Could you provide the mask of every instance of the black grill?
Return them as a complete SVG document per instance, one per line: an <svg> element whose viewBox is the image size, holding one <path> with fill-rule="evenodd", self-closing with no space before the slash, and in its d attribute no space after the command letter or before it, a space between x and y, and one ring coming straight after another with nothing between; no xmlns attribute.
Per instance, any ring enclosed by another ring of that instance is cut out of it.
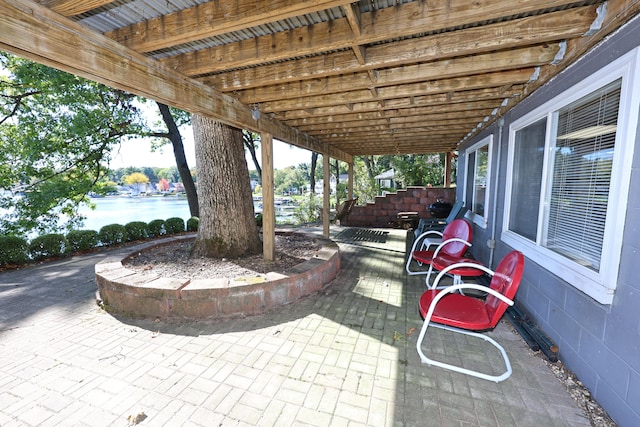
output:
<svg viewBox="0 0 640 427"><path fill-rule="evenodd" d="M429 212L433 218L446 218L449 214L453 206L449 203L444 202L440 200L433 203L429 207Z"/></svg>

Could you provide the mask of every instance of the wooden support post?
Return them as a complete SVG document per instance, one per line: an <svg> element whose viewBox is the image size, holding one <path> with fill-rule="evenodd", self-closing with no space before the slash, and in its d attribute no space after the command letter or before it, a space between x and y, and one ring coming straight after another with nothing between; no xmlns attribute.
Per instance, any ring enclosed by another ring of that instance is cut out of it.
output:
<svg viewBox="0 0 640 427"><path fill-rule="evenodd" d="M446 153L445 162L445 166L444 187L447 188L451 187L451 170L453 153L452 152L448 152Z"/></svg>
<svg viewBox="0 0 640 427"><path fill-rule="evenodd" d="M325 238L329 238L330 216L330 158L327 154L323 154L323 207L322 212L323 234Z"/></svg>
<svg viewBox="0 0 640 427"><path fill-rule="evenodd" d="M273 158L273 137L270 133L262 132L261 138L262 176L263 228L263 257L265 261L275 261L275 234L274 181Z"/></svg>
<svg viewBox="0 0 640 427"><path fill-rule="evenodd" d="M348 164L348 197L347 197L349 200L353 199L354 174L354 166L353 162L349 163Z"/></svg>

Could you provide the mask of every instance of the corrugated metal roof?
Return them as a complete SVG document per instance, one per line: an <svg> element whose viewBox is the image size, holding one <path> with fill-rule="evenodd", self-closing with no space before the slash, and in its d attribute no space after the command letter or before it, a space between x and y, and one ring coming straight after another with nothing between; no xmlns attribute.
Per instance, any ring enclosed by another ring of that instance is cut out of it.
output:
<svg viewBox="0 0 640 427"><path fill-rule="evenodd" d="M195 6L209 2L210 0L119 0L90 12L77 16L76 20L99 32L103 33ZM342 8L338 7L277 21L243 30L184 44L153 52L149 55L156 59L188 53L202 49L206 49L276 33L342 18L345 16ZM502 16L490 21L484 21L457 27L426 32L403 38L421 37L446 31L452 31L506 21L517 18L550 12L551 8L535 12L513 16ZM417 0L360 0L358 4L361 12L364 13L413 2ZM584 5L597 4L601 0L585 0L572 4L553 8L553 10L561 10ZM399 39L382 42L388 43Z"/></svg>
<svg viewBox="0 0 640 427"><path fill-rule="evenodd" d="M314 24L344 17L343 12L338 8L327 10L316 13L286 19L233 32L188 43L183 44L166 49L153 52L152 57L155 59L192 52L202 49L210 48L236 42L254 39L254 38L304 27Z"/></svg>
<svg viewBox="0 0 640 427"><path fill-rule="evenodd" d="M99 32L103 33L154 18L195 6L201 4L209 2L210 0L118 0L89 12L77 16L73 19Z"/></svg>
<svg viewBox="0 0 640 427"><path fill-rule="evenodd" d="M345 22L351 4L326 9L319 3L306 0L295 3L308 12L281 20L260 5L270 5L269 0L255 4L255 17L261 24L214 36L204 31L198 34L196 21L184 28L183 43L174 46L172 39L158 40L166 33L180 37L181 28L169 27L151 36L143 32L128 35L132 48L154 59L176 57L170 63L173 69L232 96L247 106L258 105L269 117L350 154L410 153L448 151L468 133L477 131L478 125L511 105L504 102L527 92L535 71L556 61L560 40L583 37L595 17L595 8L583 8L574 13L573 8L600 3L604 0L561 1L538 0L470 3L468 7L446 9L448 3L419 0L361 0L351 5L360 10L364 24L360 31L350 31ZM115 0L72 19L100 33L109 32L204 4L227 5L223 0ZM67 14L71 16L95 3L89 0L68 6ZM301 37L271 48L270 42L283 39L286 33ZM320 33L320 23L336 23L330 36ZM157 21L149 24L162 30L163 22ZM167 17L166 23L174 26L175 19ZM475 45L469 37L477 37L481 40Z"/></svg>

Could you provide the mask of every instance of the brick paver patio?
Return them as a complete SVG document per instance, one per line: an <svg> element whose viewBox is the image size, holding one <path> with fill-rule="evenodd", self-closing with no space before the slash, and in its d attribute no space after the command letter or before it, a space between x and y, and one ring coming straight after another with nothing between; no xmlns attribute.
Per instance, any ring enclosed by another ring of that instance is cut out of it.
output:
<svg viewBox="0 0 640 427"><path fill-rule="evenodd" d="M94 264L105 257L105 253L80 256L0 274L0 426L122 426L135 423L145 426L590 426L588 418L543 363L503 321L491 334L504 346L511 359L514 373L507 381L497 384L421 364L414 346L421 323L416 305L425 277L407 277L404 272L405 230L369 230L358 233L336 226L331 233L340 245L343 266L338 278L319 294L261 316L230 320L193 323L167 322L113 317L95 304ZM430 354L490 369L492 362L501 363L491 347L445 331L432 330L428 344Z"/></svg>

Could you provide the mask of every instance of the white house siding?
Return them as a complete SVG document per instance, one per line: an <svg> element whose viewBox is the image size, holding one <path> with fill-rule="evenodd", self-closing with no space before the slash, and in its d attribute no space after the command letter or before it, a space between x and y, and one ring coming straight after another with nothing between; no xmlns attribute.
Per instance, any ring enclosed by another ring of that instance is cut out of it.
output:
<svg viewBox="0 0 640 427"><path fill-rule="evenodd" d="M617 287L611 304L600 304L541 265L527 259L524 279L517 297L517 302L558 345L560 358L590 390L594 397L620 426L640 426L640 132L636 131L635 140L632 135L628 140L630 144L635 144L624 228ZM489 135L493 135L497 145L493 152L492 164L498 166L498 171L492 175L492 186L498 189L491 195L489 220L487 228L474 226L473 254L486 263L496 264L511 248L500 240L504 212L509 125L531 111L640 45L640 18L636 17L606 41L582 58L580 62L571 67L520 104L505 116L501 140L498 123L462 146L460 159L463 159L464 148L471 146ZM495 223L496 253L492 254L486 242L492 238ZM462 191L464 176L459 176L458 191ZM495 216L491 210L496 202ZM458 170L465 170L464 164Z"/></svg>

